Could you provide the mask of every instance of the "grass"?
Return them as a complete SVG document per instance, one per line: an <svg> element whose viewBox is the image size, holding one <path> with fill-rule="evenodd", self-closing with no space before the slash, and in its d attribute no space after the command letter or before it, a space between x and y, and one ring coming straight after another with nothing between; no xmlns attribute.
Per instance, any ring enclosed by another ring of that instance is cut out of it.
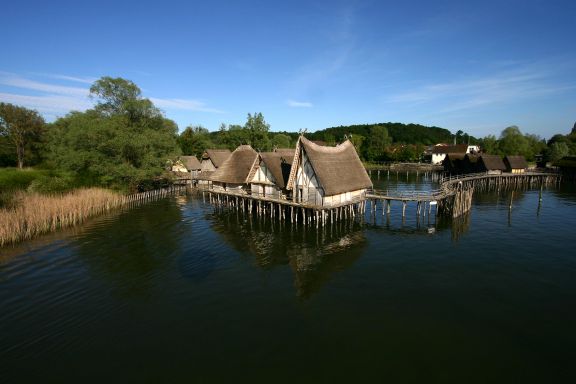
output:
<svg viewBox="0 0 576 384"><path fill-rule="evenodd" d="M90 217L100 214L122 205L123 196L109 190L97 188L75 190L69 193L56 195L48 195L19 191L14 194L12 206L0 209L0 247L33 238L38 235L78 224Z"/></svg>

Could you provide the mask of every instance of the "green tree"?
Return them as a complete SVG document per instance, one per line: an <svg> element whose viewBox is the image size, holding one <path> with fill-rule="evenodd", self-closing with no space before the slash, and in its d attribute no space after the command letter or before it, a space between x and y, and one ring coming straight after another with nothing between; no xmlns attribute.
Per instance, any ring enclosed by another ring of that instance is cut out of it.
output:
<svg viewBox="0 0 576 384"><path fill-rule="evenodd" d="M272 141L272 145L276 148L290 148L291 146L291 140L289 136L281 133L280 133L273 135Z"/></svg>
<svg viewBox="0 0 576 384"><path fill-rule="evenodd" d="M498 145L500 154L503 155L522 155L527 156L530 152L529 143L526 137L521 133L520 129L516 126L511 126L504 129L501 134Z"/></svg>
<svg viewBox="0 0 576 384"><path fill-rule="evenodd" d="M554 162L559 160L564 157L569 155L570 154L570 150L568 144L564 142L554 142L549 148L548 153L548 157L549 161Z"/></svg>
<svg viewBox="0 0 576 384"><path fill-rule="evenodd" d="M391 139L388 134L388 130L384 126L376 125L371 127L369 131L369 135L364 143L363 149L362 153L365 160L369 161L382 160L386 149L391 143Z"/></svg>
<svg viewBox="0 0 576 384"><path fill-rule="evenodd" d="M498 141L495 135L489 135L479 140L479 144L481 148L482 151L487 154L495 154L499 153L498 146Z"/></svg>
<svg viewBox="0 0 576 384"><path fill-rule="evenodd" d="M136 188L140 182L158 175L162 172L166 161L172 159L180 153L177 141L177 126L173 121L166 119L150 101L140 97L140 90L130 81L105 77L97 81L91 88L92 93L101 100L94 109L83 112L73 112L55 122L50 129L50 160L57 166L63 169L74 171L86 178L103 185Z"/></svg>
<svg viewBox="0 0 576 384"><path fill-rule="evenodd" d="M45 124L44 119L39 115L37 111L14 105L7 103L0 103L0 136L6 137L8 142L12 145L16 153L17 165L19 169L23 168L26 155L26 150L31 144L40 140L44 130Z"/></svg>
<svg viewBox="0 0 576 384"><path fill-rule="evenodd" d="M264 151L269 150L271 145L270 141L268 137L268 133L270 126L265 121L262 113L256 113L252 116L249 112L247 119L247 121L244 127L247 132L248 143L255 149L259 151Z"/></svg>
<svg viewBox="0 0 576 384"><path fill-rule="evenodd" d="M213 146L208 129L201 126L188 126L179 136L178 140L181 150L184 155L196 155L203 152L204 150Z"/></svg>

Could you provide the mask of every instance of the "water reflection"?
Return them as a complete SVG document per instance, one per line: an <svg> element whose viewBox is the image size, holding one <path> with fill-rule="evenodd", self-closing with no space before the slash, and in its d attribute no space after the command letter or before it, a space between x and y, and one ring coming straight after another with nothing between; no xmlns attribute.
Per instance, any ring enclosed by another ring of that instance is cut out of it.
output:
<svg viewBox="0 0 576 384"><path fill-rule="evenodd" d="M109 280L115 289L115 293L124 296L147 296L156 281L155 277L165 274L179 250L182 230L181 210L169 200L164 199L122 214L100 226L93 227L88 231L72 245L80 258L84 260L94 275L103 280Z"/></svg>
<svg viewBox="0 0 576 384"><path fill-rule="evenodd" d="M322 228L308 227L262 218L257 218L234 211L226 211L213 213L213 230L219 234L225 242L229 244L238 251L250 253L254 258L256 265L263 269L269 269L282 265L289 265L294 274L294 283L297 296L306 299L319 290L337 273L351 267L363 252L366 245L366 240L363 228L359 223L351 220L343 221Z"/></svg>

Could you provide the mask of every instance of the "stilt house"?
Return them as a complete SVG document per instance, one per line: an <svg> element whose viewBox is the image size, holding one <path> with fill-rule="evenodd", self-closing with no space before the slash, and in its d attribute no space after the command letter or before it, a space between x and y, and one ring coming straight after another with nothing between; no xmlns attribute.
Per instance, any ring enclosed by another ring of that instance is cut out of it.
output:
<svg viewBox="0 0 576 384"><path fill-rule="evenodd" d="M469 153L475 154L479 152L479 147L475 145L460 144L456 145L440 145L434 146L431 150L431 164L441 164L448 154L460 154L463 156Z"/></svg>
<svg viewBox="0 0 576 384"><path fill-rule="evenodd" d="M223 164L224 162L231 154L230 150L226 149L207 149L202 153L201 169L199 174L197 178L199 184L211 184L210 178L211 174Z"/></svg>
<svg viewBox="0 0 576 384"><path fill-rule="evenodd" d="M333 207L351 203L363 199L367 189L372 187L372 183L352 143L348 140L335 147L320 146L301 136L298 140L289 178L287 188L292 191L293 201L319 207Z"/></svg>
<svg viewBox="0 0 576 384"><path fill-rule="evenodd" d="M242 192L248 193L249 189L250 177L251 172L258 157L258 153L249 145L241 145L235 150L229 156L208 178L212 183L212 189L221 191Z"/></svg>
<svg viewBox="0 0 576 384"><path fill-rule="evenodd" d="M458 174L463 173L463 168L464 160L466 155L462 153L448 153L442 161L442 164L444 168L444 171L450 174Z"/></svg>
<svg viewBox="0 0 576 384"><path fill-rule="evenodd" d="M185 173L189 173L193 177L197 176L201 169L201 164L198 159L194 156L180 156L178 160L177 160L172 167L172 172Z"/></svg>
<svg viewBox="0 0 576 384"><path fill-rule="evenodd" d="M509 172L516 174L523 173L525 172L528 166L528 165L524 157L525 156L505 156L504 161L504 162L506 166L506 171Z"/></svg>
<svg viewBox="0 0 576 384"><path fill-rule="evenodd" d="M506 167L501 157L497 155L481 155L478 160L477 164L478 168L478 172L486 172L489 174L500 174L505 171L506 171Z"/></svg>
<svg viewBox="0 0 576 384"><path fill-rule="evenodd" d="M272 152L266 152L258 154L258 159L254 166L250 176L251 190L252 195L256 196L278 198L286 198L290 193L286 188L294 156L295 149L279 149Z"/></svg>
<svg viewBox="0 0 576 384"><path fill-rule="evenodd" d="M202 160L201 164L202 166L201 171L203 172L210 171L214 171L220 167L224 162L231 154L231 151L227 149L206 149L202 155Z"/></svg>

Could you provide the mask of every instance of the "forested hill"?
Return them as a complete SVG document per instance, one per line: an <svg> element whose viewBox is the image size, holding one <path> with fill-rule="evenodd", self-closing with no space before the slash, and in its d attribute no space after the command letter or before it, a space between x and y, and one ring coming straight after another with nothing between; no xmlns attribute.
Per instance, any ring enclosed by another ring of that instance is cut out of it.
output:
<svg viewBox="0 0 576 384"><path fill-rule="evenodd" d="M357 135L364 137L369 137L372 128L377 126L386 128L393 143L418 144L429 145L439 143L451 143L453 140L453 134L447 129L436 127L429 127L417 124L408 124L387 122L387 123L368 124L332 127L310 133L307 136L313 140L321 140L329 142L338 141L348 134Z"/></svg>

